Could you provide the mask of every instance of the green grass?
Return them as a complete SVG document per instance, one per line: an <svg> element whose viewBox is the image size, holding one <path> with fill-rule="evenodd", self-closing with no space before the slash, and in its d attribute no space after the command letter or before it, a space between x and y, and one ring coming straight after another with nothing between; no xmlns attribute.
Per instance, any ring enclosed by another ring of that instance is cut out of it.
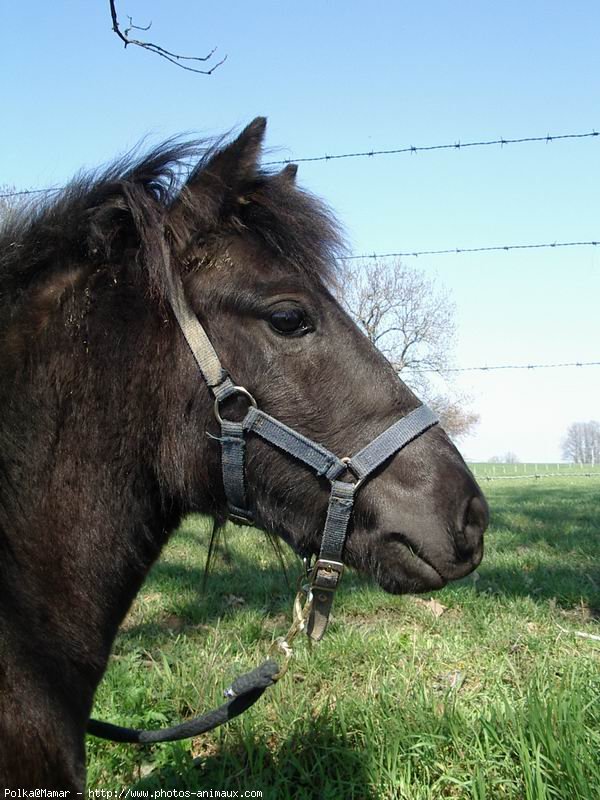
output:
<svg viewBox="0 0 600 800"><path fill-rule="evenodd" d="M600 641L575 636L575 631L599 635L600 595L600 480L545 479L485 484L493 513L484 562L476 573L434 595L447 609L437 618L422 598L389 596L359 575L346 573L336 601L334 620L323 642L311 651L303 640L288 675L239 720L198 740L143 748L88 739L89 788L260 790L264 798L402 798L409 800L452 798L535 800L592 800L600 795ZM208 537L207 522L189 517L151 573L116 642L111 666L98 692L94 716L133 725L158 726L215 706L233 676L262 661L273 638L287 630L292 598L268 542L256 531L232 528L227 538L231 559L218 555L206 597L199 592Z"/></svg>

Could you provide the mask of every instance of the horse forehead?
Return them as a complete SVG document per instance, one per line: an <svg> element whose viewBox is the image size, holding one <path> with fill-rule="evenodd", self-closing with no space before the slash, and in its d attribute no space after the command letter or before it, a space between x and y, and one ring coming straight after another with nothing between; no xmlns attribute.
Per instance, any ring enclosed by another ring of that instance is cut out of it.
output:
<svg viewBox="0 0 600 800"><path fill-rule="evenodd" d="M249 278L257 281L281 279L283 281L287 280L298 288L322 290L323 286L323 276L297 252L277 252L276 248L271 246L250 232L246 235L237 235L231 238L215 259L215 263L225 270L229 267L232 271L240 271Z"/></svg>
<svg viewBox="0 0 600 800"><path fill-rule="evenodd" d="M241 291L263 297L272 297L278 295L288 295L302 297L309 297L316 301L320 298L330 297L330 293L318 277L312 276L288 263L276 255L259 257L245 257L242 252L238 257L217 258L205 272L201 269L197 274L197 287L201 290L203 285L222 296L233 295Z"/></svg>

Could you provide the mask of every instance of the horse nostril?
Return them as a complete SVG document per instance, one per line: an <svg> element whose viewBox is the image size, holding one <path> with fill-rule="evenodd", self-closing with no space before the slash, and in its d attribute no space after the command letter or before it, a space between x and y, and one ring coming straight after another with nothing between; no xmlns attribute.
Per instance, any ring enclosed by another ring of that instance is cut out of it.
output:
<svg viewBox="0 0 600 800"><path fill-rule="evenodd" d="M486 530L489 522L489 512L487 503L482 495L475 495L470 501L466 509L464 522L465 528L471 526L477 529L480 535Z"/></svg>
<svg viewBox="0 0 600 800"><path fill-rule="evenodd" d="M482 547L482 536L488 525L489 519L489 512L487 504L483 496L478 494L472 497L467 504L460 529L456 537L456 547L461 558L467 559L472 558L474 554L481 551Z"/></svg>

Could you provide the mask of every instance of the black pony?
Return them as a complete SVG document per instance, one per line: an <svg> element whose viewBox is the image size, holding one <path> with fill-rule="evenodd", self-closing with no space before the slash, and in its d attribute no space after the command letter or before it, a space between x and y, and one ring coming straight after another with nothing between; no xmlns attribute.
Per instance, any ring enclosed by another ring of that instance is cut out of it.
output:
<svg viewBox="0 0 600 800"><path fill-rule="evenodd" d="M329 290L341 244L335 222L322 204L295 186L295 166L271 175L257 166L266 121L258 118L230 145L210 148L191 171L184 167L198 157L197 146L168 143L138 161L126 158L99 175L77 179L58 197L35 211L21 211L6 221L0 240L0 784L4 788L52 788L83 792L85 780L84 736L93 699L119 625L163 544L188 511L200 511L222 521L226 514L219 445L206 432L217 433L209 394L171 310L170 293L177 279L230 375L252 392L263 409L340 455L353 453L420 403L335 302ZM343 561L370 573L390 592L425 592L466 574L480 562L488 509L468 469L438 425L390 460L359 492ZM248 445L246 476L248 503L259 526L284 538L297 552L317 552L327 505L328 487L299 463L251 435Z"/></svg>

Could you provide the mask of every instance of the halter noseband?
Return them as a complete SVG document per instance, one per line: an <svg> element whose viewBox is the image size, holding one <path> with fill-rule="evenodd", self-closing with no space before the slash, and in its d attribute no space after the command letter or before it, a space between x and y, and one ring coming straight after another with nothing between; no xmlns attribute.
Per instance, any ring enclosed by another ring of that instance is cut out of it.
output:
<svg viewBox="0 0 600 800"><path fill-rule="evenodd" d="M244 387L236 386L223 368L206 332L187 302L181 287L172 295L171 302L176 318L204 379L214 397L214 414L221 427L222 473L230 520L242 524L253 524L252 516L247 508L245 488L245 435L251 432L309 466L317 476L327 478L332 485L319 556L310 572L310 588L312 600L307 626L308 636L320 641L326 629L335 591L344 569L342 556L356 491L382 463L438 422L436 415L424 404L394 423L352 457L342 458L259 409L253 396ZM241 423L223 419L220 412L221 402L235 394L244 396L249 402L248 410ZM353 482L341 480L344 476L354 478Z"/></svg>

